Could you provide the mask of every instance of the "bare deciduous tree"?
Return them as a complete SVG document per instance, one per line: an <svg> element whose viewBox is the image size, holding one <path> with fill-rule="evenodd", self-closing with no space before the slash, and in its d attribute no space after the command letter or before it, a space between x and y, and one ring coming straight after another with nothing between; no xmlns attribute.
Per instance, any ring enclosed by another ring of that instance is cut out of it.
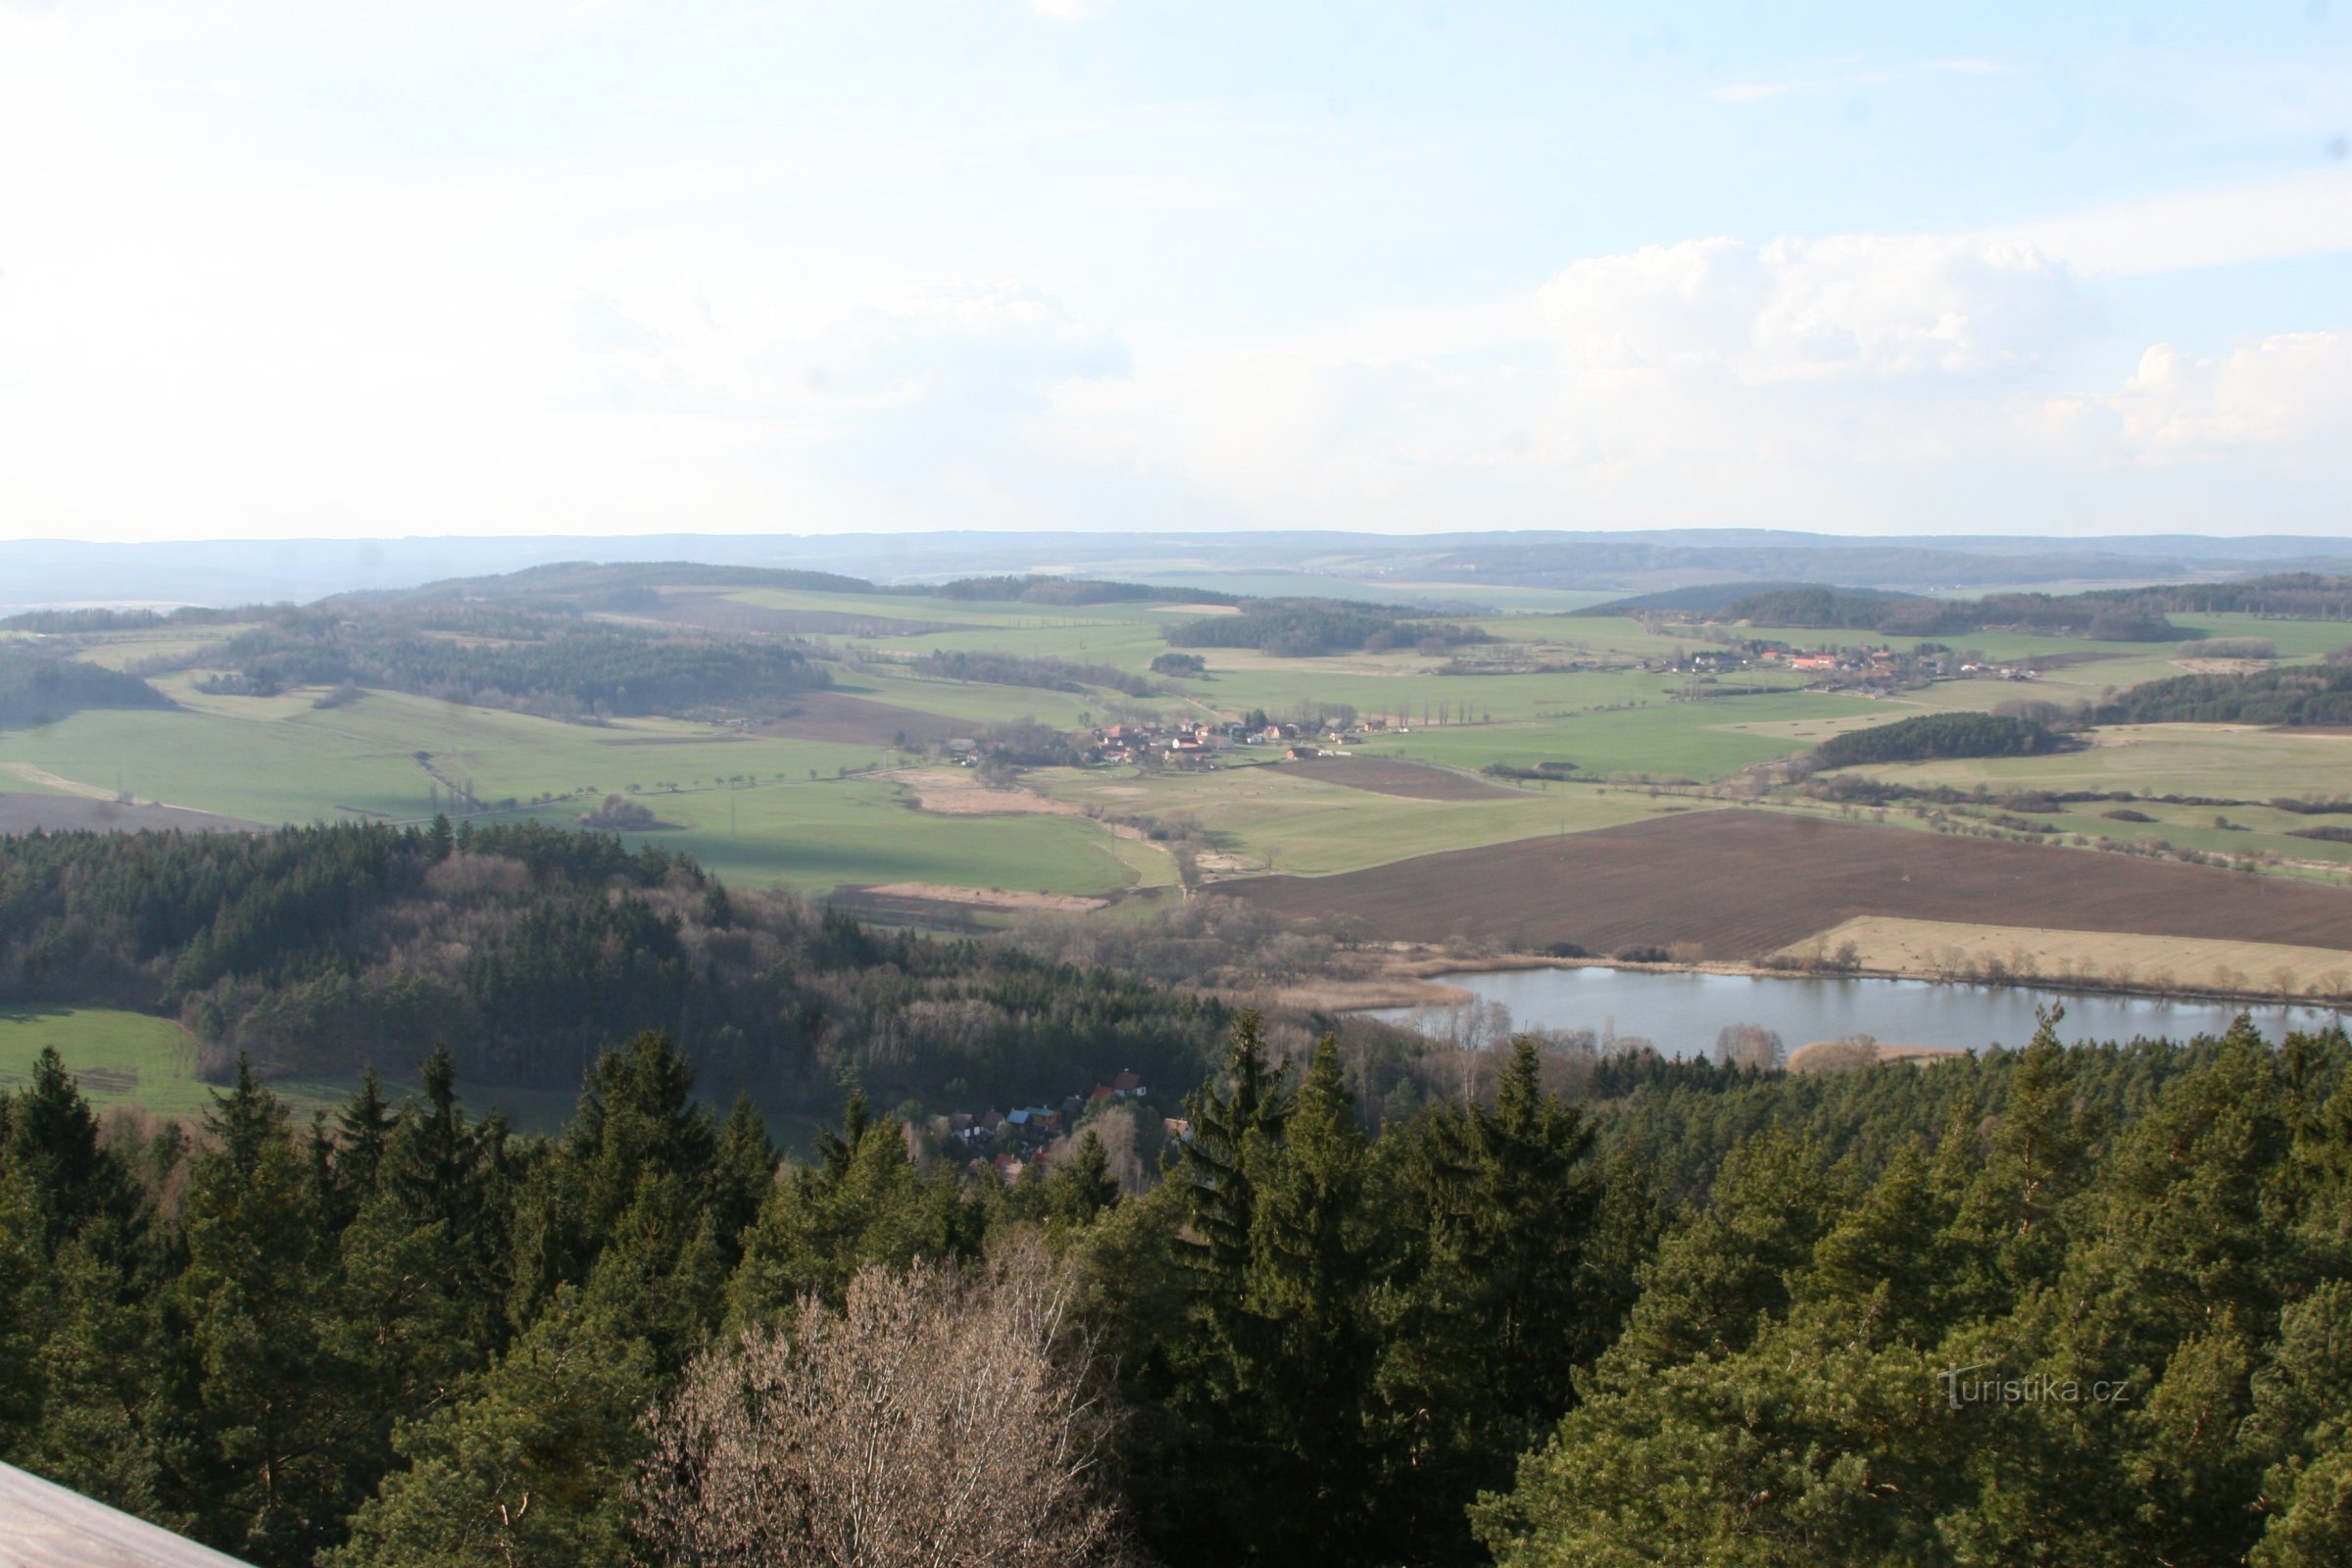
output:
<svg viewBox="0 0 2352 1568"><path fill-rule="evenodd" d="M807 1564L840 1568L969 1568L1017 1564L1045 1568L1116 1561L1122 1533L1099 1482L1113 1425L1095 1341L1071 1320L1074 1279L1039 1243L1024 1240L971 1269L918 1261L904 1273L871 1266L856 1276L841 1313L808 1298L788 1330L756 1330L694 1362L680 1391L647 1418L654 1446L634 1488L643 1533L662 1561L715 1568Z"/></svg>
<svg viewBox="0 0 2352 1568"><path fill-rule="evenodd" d="M1785 1058L1783 1038L1775 1031L1752 1024L1737 1023L1724 1027L1719 1033L1714 1052L1714 1059L1718 1066L1735 1066L1757 1071L1770 1071L1783 1065Z"/></svg>

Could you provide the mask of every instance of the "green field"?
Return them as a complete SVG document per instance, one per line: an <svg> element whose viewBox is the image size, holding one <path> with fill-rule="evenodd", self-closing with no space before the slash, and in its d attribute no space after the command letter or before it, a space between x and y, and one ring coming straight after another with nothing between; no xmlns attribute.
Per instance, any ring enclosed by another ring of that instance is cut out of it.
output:
<svg viewBox="0 0 2352 1568"><path fill-rule="evenodd" d="M197 1119L213 1109L217 1088L197 1077L197 1044L174 1022L145 1014L106 1008L17 1008L0 1009L0 1091L13 1091L26 1083L40 1051L53 1046L97 1113L127 1106L171 1119ZM501 1089L466 1097L461 1082L461 1093L476 1115L498 1108L522 1132L553 1133L575 1112L578 1096L569 1090ZM360 1087L357 1077L298 1077L272 1080L270 1087L286 1101L297 1121L307 1121L315 1111L339 1109ZM382 1071L385 1094L396 1102L418 1090L416 1079L406 1071Z"/></svg>
<svg viewBox="0 0 2352 1568"><path fill-rule="evenodd" d="M689 853L731 882L824 896L836 887L908 882L1090 896L1168 885L1170 857L1077 815L918 812L884 771L910 761L886 745L760 733L714 723L652 717L569 724L498 709L380 692L321 710L317 688L255 699L205 694L194 669L155 678L177 711L94 711L0 736L0 789L131 796L270 824L360 817L420 821L459 784L515 813L568 826L606 793L631 794L669 825L632 839ZM1836 731L1936 709L1990 709L2012 700L2090 701L2117 687L2180 673L2184 645L2104 643L1995 632L1947 640L1996 661L2078 655L2033 681L1956 680L1881 698L1802 691L1790 672L1731 673L1701 686L1668 669L1641 668L1704 644L1690 628L1564 612L1602 596L1536 589L1465 591L1399 583L1394 592L1493 605L1477 621L1501 641L1432 656L1412 651L1298 659L1205 648L1206 677L1154 683L1148 700L1098 687L1071 692L918 677L906 662L936 648L1059 659L1146 675L1171 621L1206 612L1160 602L1069 607L937 600L909 590L869 595L746 590L722 596L749 611L790 612L856 631L809 640L830 664L834 694L952 721L957 731L1028 719L1069 731L1142 713L1228 718L1343 705L1396 725L1354 750L1475 773L1490 764L1574 763L1582 779L1719 781L1756 763L1801 753ZM1193 814L1237 868L1334 871L1416 855L1627 820L1642 811L1634 797L1531 783L1503 799L1451 803L1384 796L1251 766L1268 759L1251 748L1208 775L1054 771L1028 782L1074 804L1138 815ZM2247 802L2347 788L2352 741L2202 726L2158 726L2061 756L1873 769L1881 778L2003 792L2032 788L2192 794ZM2056 820L2063 830L2336 865L2352 859L2344 848L2285 836L2301 820L2251 805L2227 828L2191 808L2151 810L2158 823L2120 825L2084 809ZM2312 658L2352 639L2344 624L2181 615L2179 624L2210 635L2268 637L2286 658ZM81 656L117 666L203 646L229 628L92 636ZM1871 644L1871 634L1743 627L1739 632L1803 646ZM1440 673L1456 659L1594 666L1547 673ZM1331 582L1252 582L1249 590L1342 593ZM856 737L856 723L812 727L811 734Z"/></svg>
<svg viewBox="0 0 2352 1568"><path fill-rule="evenodd" d="M681 830L622 835L630 842L687 853L734 886L782 886L820 897L838 886L919 881L966 887L1096 896L1167 879L1165 855L1141 855L1084 817L1035 814L947 815L910 809L900 788L886 779L854 778L647 796L643 802ZM574 823L577 813L540 813L560 826Z"/></svg>
<svg viewBox="0 0 2352 1568"><path fill-rule="evenodd" d="M1476 771L1492 761L1529 768L1544 761L1572 761L1587 778L1630 774L1713 780L1754 763L1801 752L1838 729L1904 717L1912 710L1892 701L1804 692L1790 692L1688 703L1660 696L1642 700L1642 706L1562 710L1523 721L1414 726L1405 734L1381 737L1360 748L1364 755L1396 757Z"/></svg>
<svg viewBox="0 0 2352 1568"><path fill-rule="evenodd" d="M54 1046L93 1105L100 1113L117 1105L131 1105L172 1117L195 1116L212 1107L212 1090L196 1077L197 1045L175 1022L129 1011L78 1008L41 1010L0 1009L0 1089L14 1090L26 1082L41 1050Z"/></svg>
<svg viewBox="0 0 2352 1568"><path fill-rule="evenodd" d="M1429 853L1614 825L1651 815L1657 805L1636 791L1578 788L1513 790L1504 798L1454 803L1383 795L1308 777L1275 764L1143 779L1127 773L1058 770L1034 776L1054 796L1115 813L1191 817L1206 830L1220 853L1239 862L1227 868L1317 874L1355 869Z"/></svg>
<svg viewBox="0 0 2352 1568"><path fill-rule="evenodd" d="M2115 727L2095 732L2094 744L2084 750L2035 757L1905 763L1855 770L1896 782L1950 785L1957 788L2088 790L2201 796L2224 800L2257 802L2314 794L2338 795L2352 787L2352 737L2224 725L2165 724Z"/></svg>

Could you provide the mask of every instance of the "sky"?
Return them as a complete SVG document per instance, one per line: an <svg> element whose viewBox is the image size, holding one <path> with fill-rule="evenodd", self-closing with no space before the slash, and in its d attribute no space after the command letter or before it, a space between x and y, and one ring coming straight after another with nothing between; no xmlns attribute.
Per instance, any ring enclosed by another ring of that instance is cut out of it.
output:
<svg viewBox="0 0 2352 1568"><path fill-rule="evenodd" d="M2231 4L1455 4L1297 0L0 0L0 538L149 539L1037 528L1802 528L1850 533L2352 533L2352 0L2236 0Z"/></svg>

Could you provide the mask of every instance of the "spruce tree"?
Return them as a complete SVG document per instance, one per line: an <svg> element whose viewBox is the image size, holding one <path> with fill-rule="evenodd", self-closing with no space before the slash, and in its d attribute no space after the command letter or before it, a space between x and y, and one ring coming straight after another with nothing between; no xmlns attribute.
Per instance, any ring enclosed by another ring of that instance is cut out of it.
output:
<svg viewBox="0 0 2352 1568"><path fill-rule="evenodd" d="M1083 1134L1067 1158L1054 1167L1046 1182L1046 1206L1052 1222L1057 1229L1081 1229L1092 1223L1097 1216L1119 1200L1119 1185L1109 1170L1107 1154L1098 1134L1091 1128Z"/></svg>

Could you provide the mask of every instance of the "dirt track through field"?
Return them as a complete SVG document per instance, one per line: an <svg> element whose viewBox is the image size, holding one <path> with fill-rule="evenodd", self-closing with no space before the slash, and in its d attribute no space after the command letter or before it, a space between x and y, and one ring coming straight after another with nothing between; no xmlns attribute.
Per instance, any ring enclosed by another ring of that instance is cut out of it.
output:
<svg viewBox="0 0 2352 1568"><path fill-rule="evenodd" d="M1760 956L1862 915L2276 943L2352 951L2352 890L2127 857L1848 824L1751 809L1726 809L1417 858L1379 867L1319 878L1272 877L1218 883L1212 891L1290 915L1357 914L1380 938L1431 942L1465 936L1532 948L1566 941L1602 954L1628 946L1694 941L1719 960Z"/></svg>

